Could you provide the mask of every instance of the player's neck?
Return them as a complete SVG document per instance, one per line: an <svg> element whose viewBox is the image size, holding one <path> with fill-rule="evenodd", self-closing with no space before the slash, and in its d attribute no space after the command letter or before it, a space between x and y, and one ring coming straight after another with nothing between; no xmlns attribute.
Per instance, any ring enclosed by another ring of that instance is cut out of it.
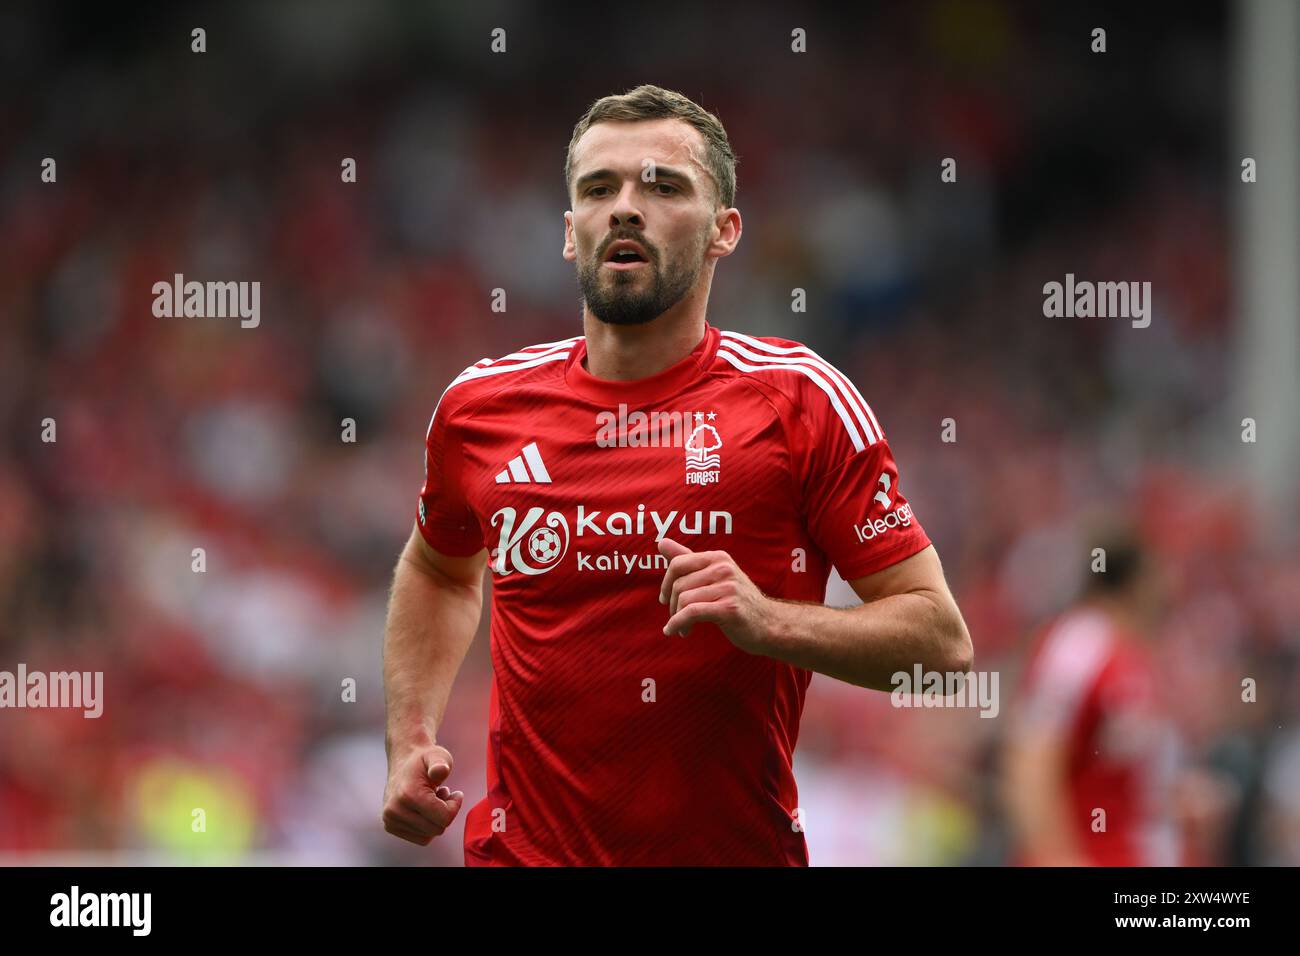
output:
<svg viewBox="0 0 1300 956"><path fill-rule="evenodd" d="M703 310L677 318L667 313L643 325L623 326L605 324L588 313L584 314L586 347L585 368L593 377L612 381L634 381L655 375L679 363L697 347L704 335L705 321Z"/></svg>

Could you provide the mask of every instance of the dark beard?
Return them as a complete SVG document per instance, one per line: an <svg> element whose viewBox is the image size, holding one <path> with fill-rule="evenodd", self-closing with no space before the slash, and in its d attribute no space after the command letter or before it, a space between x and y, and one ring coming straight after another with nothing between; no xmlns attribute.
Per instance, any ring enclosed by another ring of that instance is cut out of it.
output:
<svg viewBox="0 0 1300 956"><path fill-rule="evenodd" d="M591 261L578 269L578 281L588 310L598 319L610 325L638 325L650 322L679 302L696 282L702 262L692 269L687 265L690 259L678 261L665 273L653 259L648 265L654 272L646 291L634 291L631 284L637 280L635 273L614 272L608 285L601 285L601 261Z"/></svg>

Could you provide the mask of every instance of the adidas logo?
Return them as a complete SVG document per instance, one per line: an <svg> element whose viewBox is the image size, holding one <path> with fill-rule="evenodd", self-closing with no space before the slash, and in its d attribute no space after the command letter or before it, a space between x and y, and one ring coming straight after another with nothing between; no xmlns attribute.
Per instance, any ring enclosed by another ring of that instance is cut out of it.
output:
<svg viewBox="0 0 1300 956"><path fill-rule="evenodd" d="M539 453L536 442L531 442L522 448L521 454L510 460L507 467L496 475L495 483L551 483L551 479Z"/></svg>

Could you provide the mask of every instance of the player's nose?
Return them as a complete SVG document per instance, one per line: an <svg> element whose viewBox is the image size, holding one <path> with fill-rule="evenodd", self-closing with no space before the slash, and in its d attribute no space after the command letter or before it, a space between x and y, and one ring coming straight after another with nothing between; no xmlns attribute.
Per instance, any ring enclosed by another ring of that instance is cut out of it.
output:
<svg viewBox="0 0 1300 956"><path fill-rule="evenodd" d="M635 226L639 227L644 224L640 213L635 210L629 210L624 213L615 212L611 213L610 228L618 228L624 226Z"/></svg>
<svg viewBox="0 0 1300 956"><path fill-rule="evenodd" d="M610 228L614 229L623 226L640 226L644 225L642 212L636 199L637 194L633 183L627 183L621 190L611 210L610 217Z"/></svg>

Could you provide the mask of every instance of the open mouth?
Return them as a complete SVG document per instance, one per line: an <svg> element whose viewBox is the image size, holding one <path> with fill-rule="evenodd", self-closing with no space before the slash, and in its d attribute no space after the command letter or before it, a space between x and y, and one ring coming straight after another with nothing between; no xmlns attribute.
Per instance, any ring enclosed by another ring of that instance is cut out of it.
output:
<svg viewBox="0 0 1300 956"><path fill-rule="evenodd" d="M607 252L604 265L617 269L633 269L646 264L648 260L641 247L634 243L627 241L620 241L613 244Z"/></svg>

